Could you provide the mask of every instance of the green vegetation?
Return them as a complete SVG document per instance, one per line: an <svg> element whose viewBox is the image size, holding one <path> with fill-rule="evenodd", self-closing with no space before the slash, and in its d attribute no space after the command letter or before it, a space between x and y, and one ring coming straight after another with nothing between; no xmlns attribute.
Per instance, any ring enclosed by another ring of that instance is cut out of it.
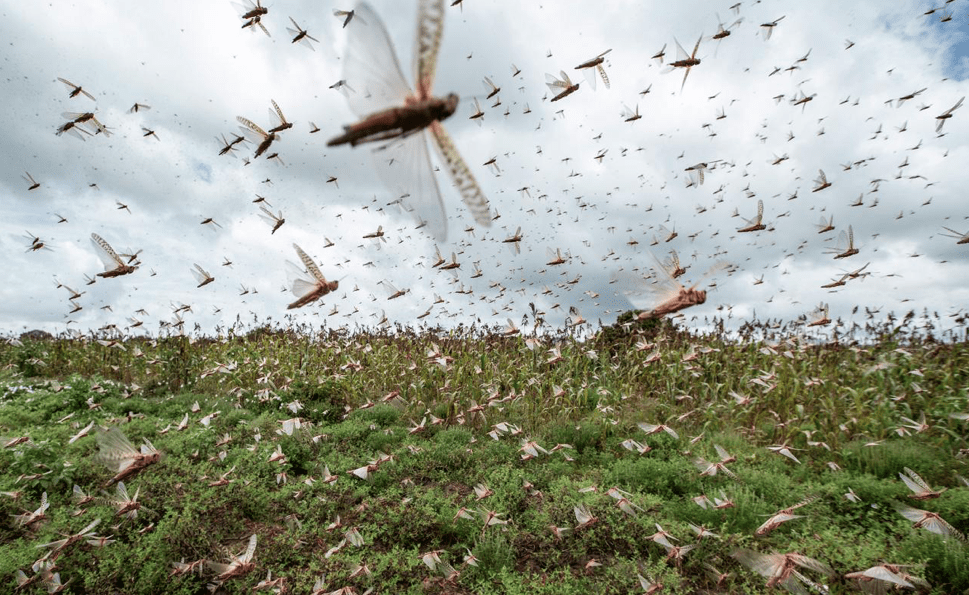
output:
<svg viewBox="0 0 969 595"><path fill-rule="evenodd" d="M293 593L309 593L322 576L321 594L352 586L356 593L638 593L637 571L669 593L717 592L703 564L731 573L721 592L767 593L766 578L752 573L730 556L737 549L809 555L843 574L883 563L908 564L940 594L969 590L969 545L915 527L894 509L895 503L932 511L963 533L969 531L969 487L964 483L969 379L969 347L887 333L871 345L815 344L802 340L728 342L716 336L693 336L652 320L648 325L622 324L582 343L567 336L536 341L467 329L436 333L374 332L352 336L275 330L269 327L216 340L175 337L104 342L62 338L0 345L0 437L30 439L0 451L0 592L14 588L16 570L32 575L31 564L48 550L36 546L63 538L100 518L95 534L115 540L101 548L82 542L66 547L55 563L69 590L88 593L201 593L216 574L170 576L175 562L205 560L226 563L257 534L253 571L222 584L225 593L248 593L271 571ZM122 519L105 499L78 506L72 487L96 497L114 473L98 462L98 426L117 426L136 448L147 437L165 457L124 482L143 506L136 519ZM949 488L935 499L914 501L898 474L908 467L935 489ZM768 517L813 495L818 499L794 512L801 516L760 537L753 534ZM715 444L737 459L725 465L734 475L702 476L693 459L720 461ZM677 561L654 538L659 525L682 545L699 544ZM45 491L50 501L45 520L24 527L14 516L36 510ZM856 592L846 580L807 573L834 593ZM596 520L580 528L574 509L582 504ZM640 423L669 426L678 434L645 432ZM799 463L766 447L786 445ZM69 445L69 439L93 421L96 428ZM718 535L698 541L691 524ZM732 500L734 507L715 509L714 498ZM619 509L624 494L634 515ZM493 492L478 501L475 486ZM651 449L641 455L630 440ZM45 591L39 581L26 592Z"/></svg>

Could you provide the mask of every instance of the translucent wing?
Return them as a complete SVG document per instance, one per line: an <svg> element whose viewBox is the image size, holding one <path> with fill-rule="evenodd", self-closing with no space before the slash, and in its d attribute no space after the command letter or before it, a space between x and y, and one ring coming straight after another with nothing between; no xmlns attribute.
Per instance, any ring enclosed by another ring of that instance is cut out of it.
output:
<svg viewBox="0 0 969 595"><path fill-rule="evenodd" d="M430 126L431 132L436 141L436 146L439 156L449 171L451 178L461 195L463 201L470 211L476 223L481 226L490 227L491 218L488 200L484 195L467 165L461 156L448 133L440 122L435 121Z"/></svg>
<svg viewBox="0 0 969 595"><path fill-rule="evenodd" d="M102 519L95 519L95 520L78 532L78 534L85 535L93 531L100 523Z"/></svg>
<svg viewBox="0 0 969 595"><path fill-rule="evenodd" d="M97 436L97 442L100 449L113 453L117 453L123 456L137 456L139 452L120 430L116 428L109 428L100 431Z"/></svg>
<svg viewBox="0 0 969 595"><path fill-rule="evenodd" d="M928 517L923 523L921 527L930 532L945 536L954 536L961 540L964 540L964 536L950 524L939 516Z"/></svg>
<svg viewBox="0 0 969 595"><path fill-rule="evenodd" d="M763 576L770 577L778 570L779 566L774 556L770 556L749 550L741 549L731 555L741 563L752 571Z"/></svg>
<svg viewBox="0 0 969 595"><path fill-rule="evenodd" d="M573 508L575 519L581 524L589 522L593 517L586 506L583 504L578 505Z"/></svg>
<svg viewBox="0 0 969 595"><path fill-rule="evenodd" d="M407 210L427 221L427 229L439 242L447 239L447 221L445 209L436 178L432 169L425 134L420 132L395 141L380 150L374 152L374 162L379 176L387 187L403 199L403 204Z"/></svg>
<svg viewBox="0 0 969 595"><path fill-rule="evenodd" d="M445 4L443 0L420 0L418 8L418 27L414 57L415 84L421 98L430 97L433 84L439 50L443 34L443 29Z"/></svg>
<svg viewBox="0 0 969 595"><path fill-rule="evenodd" d="M238 148L230 144L225 138L223 134L221 138L216 137L217 142L221 144L220 155L227 154L234 158L236 157L235 153Z"/></svg>
<svg viewBox="0 0 969 595"><path fill-rule="evenodd" d="M679 268L679 261L678 256L675 251L671 251L670 256L664 259L661 264L664 270L672 276Z"/></svg>
<svg viewBox="0 0 969 595"><path fill-rule="evenodd" d="M485 76L483 83L485 89L485 93L491 95L489 94L494 94L499 92L500 90L489 77Z"/></svg>
<svg viewBox="0 0 969 595"><path fill-rule="evenodd" d="M758 204L758 210L757 214L754 218L750 219L743 218L750 226L762 224L763 212L763 201L759 199Z"/></svg>
<svg viewBox="0 0 969 595"><path fill-rule="evenodd" d="M289 34L295 39L299 37L298 43L314 51L315 49L311 42L314 41L320 43L317 39L308 34L308 32L300 27L299 26L292 17L289 17L291 21L296 29L288 27L286 29Z"/></svg>
<svg viewBox="0 0 969 595"><path fill-rule="evenodd" d="M835 249L836 252L844 252L850 247L849 238L848 232L843 229L839 235L837 245Z"/></svg>
<svg viewBox="0 0 969 595"><path fill-rule="evenodd" d="M674 36L674 41L676 45L677 49L677 61L687 60L690 56L683 48L679 43L677 39Z"/></svg>
<svg viewBox="0 0 969 595"><path fill-rule="evenodd" d="M291 291L296 298L301 298L313 291L317 288L317 284L305 278L303 270L297 265L287 260L286 267L287 280Z"/></svg>
<svg viewBox="0 0 969 595"><path fill-rule="evenodd" d="M660 284L666 286L670 292L679 292L683 287L681 283L675 280L672 276L672 272L666 268L663 264L654 254L650 253L650 255L655 264L653 268L655 273L655 277Z"/></svg>
<svg viewBox="0 0 969 595"><path fill-rule="evenodd" d="M874 566L860 573L852 573L855 574L860 574L867 577L896 584L903 587L915 589L914 585L903 579L883 566Z"/></svg>
<svg viewBox="0 0 969 595"><path fill-rule="evenodd" d="M200 266L198 264L194 264L195 269L191 271L199 283L201 283L209 279L210 277L209 273Z"/></svg>
<svg viewBox="0 0 969 595"><path fill-rule="evenodd" d="M814 321L819 321L823 320L827 318L828 310L828 306L825 304L821 304L812 312L811 316Z"/></svg>
<svg viewBox="0 0 969 595"><path fill-rule="evenodd" d="M799 518L803 518L803 515L797 515L786 513L779 513L772 516L756 530L755 534L759 535L764 532L770 530L774 527L783 523Z"/></svg>
<svg viewBox="0 0 969 595"><path fill-rule="evenodd" d="M264 213L259 216L270 225L273 226L278 222L280 217L278 217L269 210L264 207L265 206L260 206L260 210Z"/></svg>
<svg viewBox="0 0 969 595"><path fill-rule="evenodd" d="M344 60L344 79L361 92L347 96L350 109L359 117L365 117L373 113L390 107L403 105L405 98L413 94L405 79L391 41L383 22L368 4L360 3L355 10L356 17L361 17L360 26L349 29Z"/></svg>
<svg viewBox="0 0 969 595"><path fill-rule="evenodd" d="M698 48L703 38L702 33L701 35L696 43L692 55L691 53L691 57L695 57L698 50Z"/></svg>
<svg viewBox="0 0 969 595"><path fill-rule="evenodd" d="M701 470L701 474L716 475L717 468L714 464L707 461L701 457L698 457L693 460L693 463L700 472Z"/></svg>
<svg viewBox="0 0 969 595"><path fill-rule="evenodd" d="M647 579L637 572L637 576L644 592L648 592L654 585Z"/></svg>
<svg viewBox="0 0 969 595"><path fill-rule="evenodd" d="M253 557L254 553L257 543L257 534L252 534L249 540L248 546L246 551L242 557L242 561L245 563L249 563Z"/></svg>
<svg viewBox="0 0 969 595"><path fill-rule="evenodd" d="M811 595L812 593L824 591L820 585L816 584L807 577L795 570L792 570L790 576L779 581L777 584L783 587L795 595ZM806 585L810 586L814 590L809 590Z"/></svg>
<svg viewBox="0 0 969 595"><path fill-rule="evenodd" d="M309 273L319 281L326 284L326 279L312 259L297 245L294 242L293 246Z"/></svg>
<svg viewBox="0 0 969 595"><path fill-rule="evenodd" d="M275 111L282 122L287 122L287 121L280 108L277 103L273 100L271 100L271 102L275 110Z"/></svg>
<svg viewBox="0 0 969 595"><path fill-rule="evenodd" d="M697 165L690 169L690 179L696 184L702 185L704 181L704 173L705 167L701 165Z"/></svg>
<svg viewBox="0 0 969 595"><path fill-rule="evenodd" d="M683 288L682 284L672 278L657 260L657 275L651 279L631 273L621 273L615 277L622 293L639 309L649 309L676 296Z"/></svg>
<svg viewBox="0 0 969 595"><path fill-rule="evenodd" d="M584 77L586 81L589 85L593 91L596 91L597 79L596 67L591 68L584 68L582 69Z"/></svg>
<svg viewBox="0 0 969 595"><path fill-rule="evenodd" d="M123 434L116 428L111 428L100 431L97 436L97 442L99 447L98 460L110 468L118 472L129 466L134 459L139 456L139 452Z"/></svg>
<svg viewBox="0 0 969 595"><path fill-rule="evenodd" d="M469 119L478 119L484 115L479 102L477 98L473 98L473 100L475 111ZM481 123L480 119L479 124Z"/></svg>
<svg viewBox="0 0 969 595"><path fill-rule="evenodd" d="M791 554L790 557L794 563L801 567L830 576L834 575L833 570L827 565L817 560L798 554Z"/></svg>
<svg viewBox="0 0 969 595"><path fill-rule="evenodd" d="M48 501L47 493L43 492L40 506L36 512L41 514L48 509L50 505Z"/></svg>
<svg viewBox="0 0 969 595"><path fill-rule="evenodd" d="M603 66L600 64L595 67L601 77L606 88L606 89L610 89L611 87L610 81L606 72Z"/></svg>
<svg viewBox="0 0 969 595"><path fill-rule="evenodd" d="M923 492L931 492L932 490L920 476L908 467L904 467L905 474L899 472L899 476L910 490L917 494Z"/></svg>
<svg viewBox="0 0 969 595"><path fill-rule="evenodd" d="M558 93L567 89L572 86L572 82L568 74L561 70L560 74L561 78L556 77L551 74L546 73L546 83L550 90L556 93Z"/></svg>
<svg viewBox="0 0 969 595"><path fill-rule="evenodd" d="M555 93L559 93L559 89L564 88L564 84L556 77L550 73L546 73L546 83L550 90Z"/></svg>
<svg viewBox="0 0 969 595"><path fill-rule="evenodd" d="M240 129L247 140L256 144L260 144L269 136L263 129L253 122L243 117L239 116L237 118L241 125Z"/></svg>
<svg viewBox="0 0 969 595"><path fill-rule="evenodd" d="M299 41L298 43L306 47L315 52L315 48L312 44L313 41L319 43L319 40L306 33Z"/></svg>
<svg viewBox="0 0 969 595"><path fill-rule="evenodd" d="M253 122L243 117L240 116L236 119L242 124L249 130L256 133L261 137L265 138L268 134L259 126ZM259 139L261 142L261 138Z"/></svg>
<svg viewBox="0 0 969 595"><path fill-rule="evenodd" d="M194 265L196 268L191 271L198 283L202 283L206 280L206 276L201 272L201 268L196 264Z"/></svg>
<svg viewBox="0 0 969 595"><path fill-rule="evenodd" d="M694 289L697 287L708 278L717 273L729 267L729 263L722 261L718 261L707 270L689 289Z"/></svg>
<svg viewBox="0 0 969 595"><path fill-rule="evenodd" d="M897 512L910 521L915 522L919 522L925 518L926 511L919 509L913 508L897 502L894 502L893 504Z"/></svg>
<svg viewBox="0 0 969 595"><path fill-rule="evenodd" d="M240 17L247 14L251 11L256 10L256 5L250 0L244 0L244 2L230 2L234 7L238 13Z"/></svg>
<svg viewBox="0 0 969 595"><path fill-rule="evenodd" d="M274 129L287 123L287 122L282 112L277 103L273 100L271 100L274 109L267 109L270 117L270 121L272 124L271 129Z"/></svg>
<svg viewBox="0 0 969 595"><path fill-rule="evenodd" d="M129 495L125 485L123 481L119 481L116 487L118 495L119 501L124 502L130 502L131 498Z"/></svg>
<svg viewBox="0 0 969 595"><path fill-rule="evenodd" d="M939 234L948 237L957 238L961 240L969 241L969 233L964 234L944 226L942 228L949 232L948 234Z"/></svg>
<svg viewBox="0 0 969 595"><path fill-rule="evenodd" d="M95 233L91 233L92 244L95 246L95 250L105 267L106 271L111 271L124 264L119 256L105 240Z"/></svg>
<svg viewBox="0 0 969 595"><path fill-rule="evenodd" d="M159 452L147 438L144 438L144 441L140 448L140 454L145 455L151 455Z"/></svg>

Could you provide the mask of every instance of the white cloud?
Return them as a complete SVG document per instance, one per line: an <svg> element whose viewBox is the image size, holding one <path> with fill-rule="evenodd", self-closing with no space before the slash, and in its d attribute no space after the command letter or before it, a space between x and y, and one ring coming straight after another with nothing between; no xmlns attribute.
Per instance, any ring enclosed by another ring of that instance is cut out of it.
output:
<svg viewBox="0 0 969 595"><path fill-rule="evenodd" d="M378 180L367 148L327 148L325 141L354 119L342 96L328 87L342 77L341 54L346 35L327 4L306 1L274 5L265 20L273 38L244 30L230 3L165 2L132 9L123 2L68 7L28 3L7 7L2 26L5 50L2 125L9 157L0 164L0 247L7 256L0 328L62 330L69 305L49 276L86 291L83 310L71 318L79 329L118 324L142 306L152 314L146 328L171 318L169 303L193 305L186 319L208 330L251 312L279 321L292 297L280 291L295 241L319 262L326 276L343 279L339 290L308 310L331 324L373 324L383 309L392 321L412 322L441 294L449 303L434 305L428 323L519 320L533 302L559 324L572 304L593 321L624 302L612 296L614 272L647 266L669 247L678 250L693 279L719 257L733 262L739 272L719 277L706 305L685 312L705 316L732 305L734 319L751 316L792 319L827 301L833 317L848 317L854 305L900 311L925 307L945 314L968 302L966 248L939 234L942 226L969 229L960 190L967 185L969 115L960 109L936 137L935 117L967 93L965 55L958 55L968 27L955 21L940 25L916 2L811 3L742 3L743 23L718 45L704 40L682 94L680 70L664 76L650 58L666 43L667 61L675 56L674 36L687 47L716 30L716 12L727 24L737 19L726 6L697 1L650 6L632 2L543 4L477 0L448 10L435 92L458 92L464 101L445 124L500 219L466 234L471 219L443 172L438 175L450 219L450 241L439 248L462 263L457 278L430 268L435 243L392 203L395 198ZM295 125L273 147L288 165L219 157L215 137L237 132L237 114L266 126L272 98ZM83 276L101 270L87 239L96 230L118 249L142 249L142 266L135 274L83 287ZM376 2L409 78L415 11L411 2ZM80 140L55 134L63 112L95 108L116 134ZM612 88L592 91L574 66L605 51ZM551 105L543 77L563 69L582 85L577 93ZM849 223L862 253L836 262L824 251ZM769 231L739 235L734 209L749 218L763 199ZM285 37L290 15L322 42L311 52ZM264 195L287 221L274 235L260 218L255 194ZM722 159L701 187L685 188L686 166ZM819 286L868 262L871 276L831 292ZM24 229L52 242L53 252L25 252ZM567 249L573 258L563 267L546 267L546 247ZM190 272L195 261L215 275L217 282L198 290ZM58 76L82 85L98 99L69 98ZM839 231L819 237L813 227L822 214L833 214ZM502 87L499 108L483 98L484 75ZM649 247L660 223L680 233L672 243ZM524 237L517 257L501 241L521 225ZM469 120L474 94L487 112L482 127ZM381 279L412 292L389 303ZM643 119L627 124L620 116L622 105L638 106ZM758 25L784 16L769 41L762 40ZM835 184L822 192L811 192L818 168ZM43 186L29 194L19 174L28 169ZM387 236L380 248L361 237L380 226ZM885 103L925 87L924 93L899 107ZM802 109L789 102L800 91L816 97ZM481 164L497 155L500 177ZM135 101L153 106L150 111L126 112ZM159 140L142 137L141 126L156 130ZM199 225L212 216L224 229ZM475 261L485 275L470 279ZM259 291L240 297L240 284ZM309 120L323 130L310 136ZM849 206L861 194L864 207ZM512 62L523 72L512 79ZM462 284L474 293L456 295ZM337 245L324 249L324 235Z"/></svg>

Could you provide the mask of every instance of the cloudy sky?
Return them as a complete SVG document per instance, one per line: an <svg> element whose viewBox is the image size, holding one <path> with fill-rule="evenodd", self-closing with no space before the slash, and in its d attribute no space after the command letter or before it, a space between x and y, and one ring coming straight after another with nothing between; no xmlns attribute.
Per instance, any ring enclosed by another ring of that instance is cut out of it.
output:
<svg viewBox="0 0 969 595"><path fill-rule="evenodd" d="M449 222L446 242L433 237L400 207L399 191L383 185L375 162L394 152L325 145L357 116L373 81L350 80L343 67L348 41L379 38L379 22L351 21L346 29L332 11L353 5L315 0L275 0L262 20L272 37L246 27L229 1L128 3L0 2L3 156L0 162L0 250L6 257L0 288L0 332L86 330L144 322L135 332L155 332L182 303L193 308L183 319L207 332L237 320L290 320L332 326L373 326L384 314L391 323L446 325L520 321L532 302L558 326L573 305L586 320L609 322L630 303L616 291L676 250L690 286L716 261L728 261L732 270L700 280L710 290L707 303L684 312L694 326L713 315L730 316L732 325L754 318L792 320L827 302L833 319L864 321L864 307L899 313L926 308L946 316L969 304L969 245L957 245L942 227L968 233L969 107L956 110L937 135L936 118L969 92L969 2L957 0L929 15L926 1L784 2L665 2L524 2L472 0L447 8L434 92L461 96L458 110L445 124L497 217L489 227L476 226L443 167L435 173ZM290 312L285 261L298 261L292 243L299 244L340 288L314 305ZM387 28L408 82L412 85L417 6L413 0L375 0L372 7ZM239 133L237 115L269 129L272 99L294 125L258 159L251 144L221 157L219 137ZM103 267L89 239L94 231L121 253L138 253L139 267L133 274L86 284ZM113 135L55 135L67 113L92 111ZM575 66L609 49L604 65L612 86L593 88ZM545 74L564 70L581 88L552 104ZM689 53L702 36L695 66L682 89L683 69L663 73L677 54L676 38ZM850 225L859 254L835 261L832 251ZM289 16L318 40L313 50L291 41ZM260 216L259 195L287 220L276 232ZM436 248L461 263L455 274L432 268ZM866 265L865 275L833 290L820 287ZM764 231L737 233L756 213L762 200ZM692 184L686 167L708 162L703 184ZM58 76L81 86L96 98L73 97ZM331 86L345 78L356 95L350 101ZM196 289L195 263L216 279ZM82 293L76 313L60 283ZM521 227L520 255L503 241ZM835 231L818 234L820 217L834 217ZM547 250L560 250L567 263L550 267ZM813 193L820 168L833 186ZM731 27L729 38L711 40L719 22ZM486 113L480 124L472 119L475 97ZM486 100L484 76L502 89ZM638 110L641 119L627 123L623 106ZM390 285L411 292L389 302ZM363 239L382 226L385 241ZM435 196L402 204L434 205ZM777 21L768 40L761 24ZM651 58L665 47L665 65ZM30 191L26 171L41 185ZM679 235L668 243L661 226ZM151 108L128 113L136 102ZM38 237L46 249L30 249Z"/></svg>

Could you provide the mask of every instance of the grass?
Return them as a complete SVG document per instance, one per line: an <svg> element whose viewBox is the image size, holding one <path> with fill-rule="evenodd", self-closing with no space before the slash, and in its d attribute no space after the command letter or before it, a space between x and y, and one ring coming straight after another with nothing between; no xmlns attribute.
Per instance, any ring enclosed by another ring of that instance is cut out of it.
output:
<svg viewBox="0 0 969 595"><path fill-rule="evenodd" d="M673 594L715 589L702 563L731 572L725 592L767 593L766 578L753 574L729 556L737 549L801 553L831 565L841 575L885 562L909 564L941 594L969 590L969 546L914 527L892 508L895 501L936 512L959 531L969 531L969 489L955 478L966 471L966 422L955 416L968 413L969 349L965 343L940 343L890 330L869 345L817 344L795 338L729 341L717 336L690 336L667 324L606 330L584 342L565 336L533 342L473 329L427 333L371 331L353 336L267 328L205 340L173 335L155 340L128 338L118 347L71 338L0 345L0 436L31 438L0 453L0 542L0 576L6 589L46 551L38 547L102 518L95 532L115 540L103 548L77 543L56 559L59 573L74 591L92 593L199 593L214 575L169 576L175 561L222 561L244 550L250 534L258 535L254 570L221 586L223 593L247 593L271 571L292 592L310 593L322 577L328 593L344 587L377 593L626 593L639 588L637 571ZM97 431L68 445L69 439L88 423L119 427L135 446L148 437L166 457L125 482L144 507L136 520L120 520L103 500L79 508L71 498L74 485L96 497L112 474L97 461ZM934 488L950 488L937 499L914 502L897 473L913 468ZM796 512L804 515L759 538L753 533L767 517L814 494L819 499ZM716 443L738 459L727 467L739 477L702 477L691 459L717 460ZM652 540L658 524L683 544L698 543L678 565L666 561L666 550ZM45 491L51 504L46 521L24 528L11 516L36 509ZM580 503L599 519L558 539L550 527L574 528ZM736 506L721 510L697 506L695 496L721 497L721 490ZM608 488L623 489L640 512L633 516L620 511ZM460 574L428 568L420 555L433 551ZM844 579L813 576L834 593L854 592ZM668 424L678 435L644 433L638 423ZM522 447L532 440L548 452L524 460ZM280 421L296 417L304 424L288 436ZM643 455L622 446L628 438L652 448ZM799 464L765 447L789 445ZM719 534L697 543L691 524ZM476 484L485 484L494 494L476 502ZM354 527L364 545L341 544ZM373 462L367 480L350 473ZM278 446L286 457L282 464L268 461ZM561 362L548 363L552 346L561 352ZM232 468L227 485L209 486ZM488 510L500 521L485 527ZM338 479L324 482L326 468ZM176 428L188 412L187 429ZM851 489L861 502L844 498Z"/></svg>

